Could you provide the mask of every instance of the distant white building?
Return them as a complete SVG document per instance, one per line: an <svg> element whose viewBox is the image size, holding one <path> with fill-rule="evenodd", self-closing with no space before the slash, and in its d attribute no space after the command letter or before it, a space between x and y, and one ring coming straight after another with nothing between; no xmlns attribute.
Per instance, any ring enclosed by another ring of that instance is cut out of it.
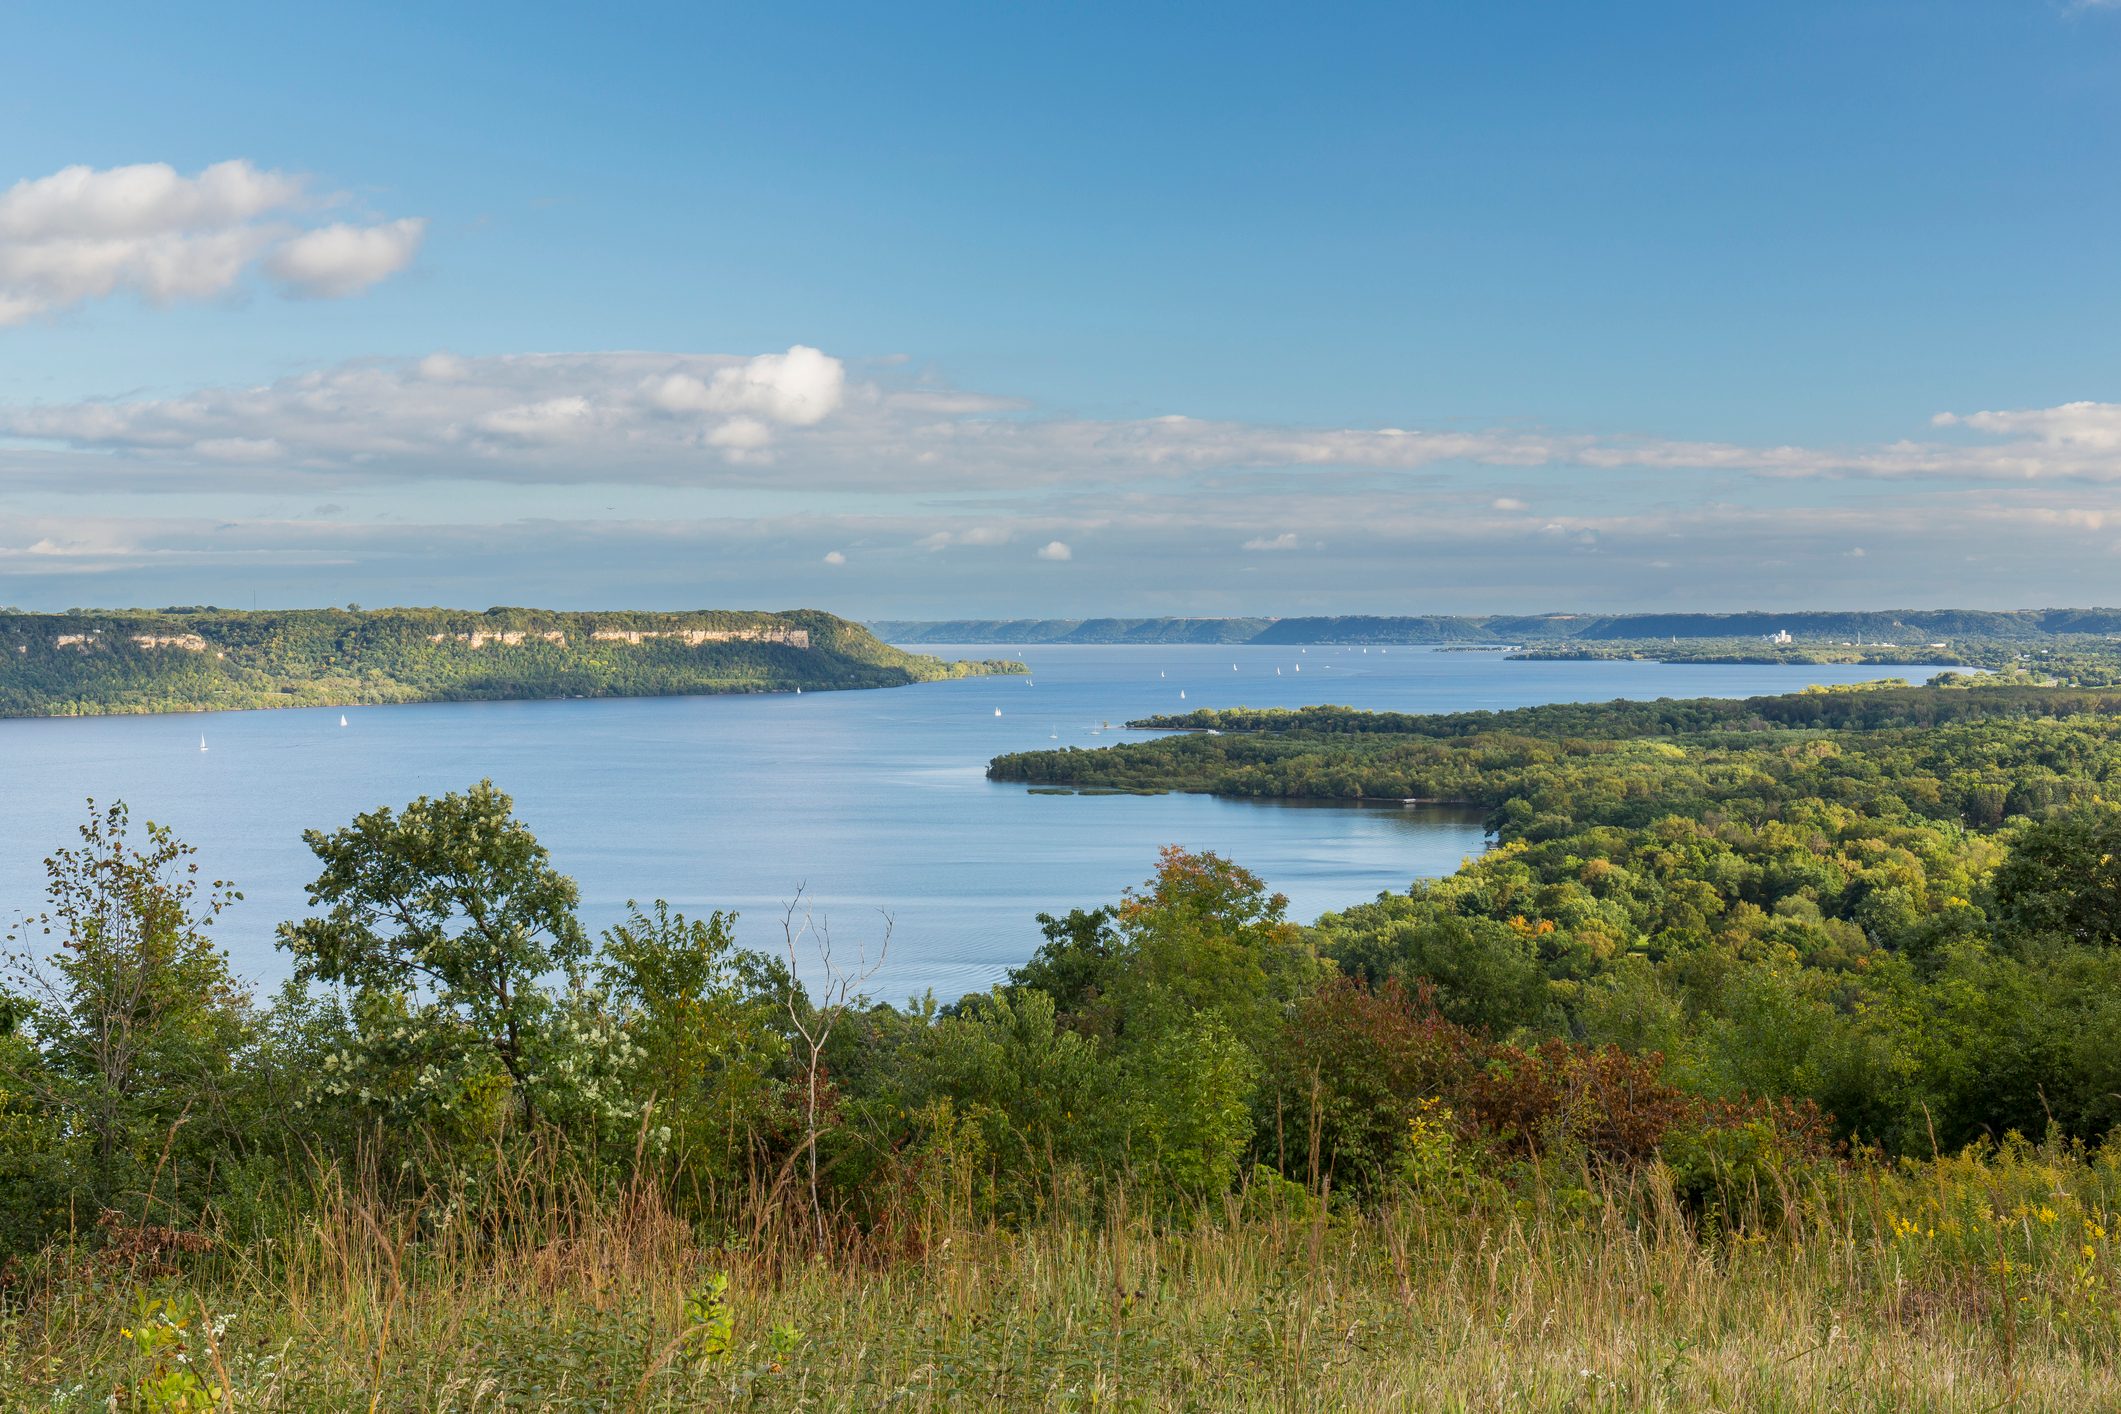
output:
<svg viewBox="0 0 2121 1414"><path fill-rule="evenodd" d="M1794 640L1788 630L1784 629L1777 632L1769 637L1768 641L1777 645L1788 645Z"/></svg>

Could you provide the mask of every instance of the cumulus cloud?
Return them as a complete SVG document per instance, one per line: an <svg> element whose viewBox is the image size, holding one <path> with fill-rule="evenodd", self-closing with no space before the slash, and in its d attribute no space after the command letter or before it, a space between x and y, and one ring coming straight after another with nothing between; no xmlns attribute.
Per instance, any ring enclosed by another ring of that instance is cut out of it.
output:
<svg viewBox="0 0 2121 1414"><path fill-rule="evenodd" d="M303 178L234 159L185 176L166 163L147 163L101 169L75 165L45 177L20 180L0 195L0 327L129 291L156 305L225 295L255 266L292 293L331 299L357 293L409 265L424 233L424 221L410 218L366 226L345 222L315 226L315 213L346 200L343 195L311 192Z"/></svg>
<svg viewBox="0 0 2121 1414"><path fill-rule="evenodd" d="M823 557L823 563L832 566L841 566L847 564L847 557L842 551L834 550L826 553Z"/></svg>
<svg viewBox="0 0 2121 1414"><path fill-rule="evenodd" d="M751 426L761 417L789 426L811 426L823 420L839 407L846 382L842 362L814 348L796 345L783 354L762 355L718 368L707 376L684 370L649 379L642 388L649 405L672 414L724 413L753 414Z"/></svg>
<svg viewBox="0 0 2121 1414"><path fill-rule="evenodd" d="M1529 509L1528 503L1523 500L1513 497L1499 497L1490 502L1491 508L1499 511L1510 512L1519 512Z"/></svg>
<svg viewBox="0 0 2121 1414"><path fill-rule="evenodd" d="M313 298L342 298L357 294L410 266L427 229L423 218L405 218L369 227L339 223L305 232L282 243L267 256L264 269L288 291Z"/></svg>
<svg viewBox="0 0 2121 1414"><path fill-rule="evenodd" d="M1293 551L1301 548L1301 539L1293 532L1285 532L1271 538L1263 536L1255 537L1243 543L1242 548L1247 551L1264 552Z"/></svg>
<svg viewBox="0 0 2121 1414"><path fill-rule="evenodd" d="M1053 540L1040 548L1036 553L1039 559L1050 561L1065 562L1072 559L1072 548L1067 544L1059 540Z"/></svg>

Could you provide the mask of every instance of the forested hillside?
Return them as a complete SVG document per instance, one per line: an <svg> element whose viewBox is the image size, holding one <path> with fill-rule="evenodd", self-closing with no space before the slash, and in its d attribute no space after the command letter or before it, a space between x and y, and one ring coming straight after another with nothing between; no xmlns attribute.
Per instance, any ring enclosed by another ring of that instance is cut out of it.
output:
<svg viewBox="0 0 2121 1414"><path fill-rule="evenodd" d="M0 716L49 716L474 699L621 696L885 687L975 673L1021 670L1014 663L953 663L892 648L858 625L822 612L557 612L507 607L475 612L441 609L245 611L200 608L45 615L0 612Z"/></svg>

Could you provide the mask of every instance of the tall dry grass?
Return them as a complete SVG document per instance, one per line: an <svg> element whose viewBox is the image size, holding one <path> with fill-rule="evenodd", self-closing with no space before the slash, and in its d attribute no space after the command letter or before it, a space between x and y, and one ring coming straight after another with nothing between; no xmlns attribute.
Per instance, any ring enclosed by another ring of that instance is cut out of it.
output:
<svg viewBox="0 0 2121 1414"><path fill-rule="evenodd" d="M1283 1194L1242 1194L1207 1212L1141 1212L1120 1195L1095 1220L1057 1219L1014 1231L971 1217L961 1195L936 1194L887 1239L849 1237L821 1253L804 1212L748 1212L714 1241L670 1212L650 1185L604 1192L548 1169L503 1169L475 1195L411 1204L374 1182L328 1177L289 1209L278 1233L161 1263L153 1249L117 1265L85 1248L60 1250L21 1275L0 1328L0 1390L10 1408L141 1408L149 1361L121 1331L138 1327L142 1293L166 1297L185 1326L175 1343L214 1394L203 1407L254 1410L894 1409L1943 1410L2121 1408L2110 1220L2116 1169L2102 1159L2024 1146L1965 1159L1808 1175L1777 1195L1774 1231L1707 1233L1680 1207L1659 1168L1588 1185L1555 1182L1496 1202L1443 1193L1350 1215ZM701 1299L715 1272L730 1277L721 1301Z"/></svg>

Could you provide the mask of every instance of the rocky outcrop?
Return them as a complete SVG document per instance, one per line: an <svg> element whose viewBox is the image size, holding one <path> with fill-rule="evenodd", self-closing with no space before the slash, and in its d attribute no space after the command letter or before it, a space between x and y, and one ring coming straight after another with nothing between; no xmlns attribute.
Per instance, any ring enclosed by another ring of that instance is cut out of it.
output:
<svg viewBox="0 0 2121 1414"><path fill-rule="evenodd" d="M637 645L646 641L662 639L677 641L694 647L717 642L761 642L808 649L810 645L809 630L778 627L724 630L681 629L676 630L597 629L591 633L592 640L622 642Z"/></svg>
<svg viewBox="0 0 2121 1414"><path fill-rule="evenodd" d="M556 630L531 634L516 630L500 631L478 631L452 634L440 633L428 635L431 643L458 642L475 649L494 643L509 646L520 645L528 639L564 646L567 642L565 634Z"/></svg>

